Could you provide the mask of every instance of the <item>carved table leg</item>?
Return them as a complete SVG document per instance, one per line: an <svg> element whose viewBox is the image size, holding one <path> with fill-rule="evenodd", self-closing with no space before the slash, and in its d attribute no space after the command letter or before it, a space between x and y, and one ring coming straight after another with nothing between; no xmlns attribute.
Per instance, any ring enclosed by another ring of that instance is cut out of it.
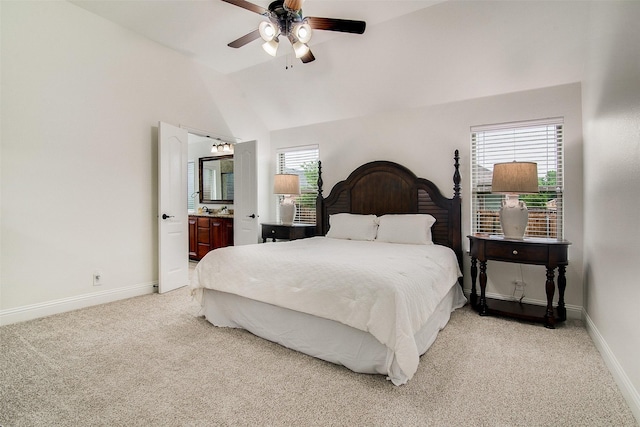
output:
<svg viewBox="0 0 640 427"><path fill-rule="evenodd" d="M486 269L486 261L480 261L480 273L479 280L481 293L480 298L480 306L479 313L482 317L488 315L488 310L485 292L487 280Z"/></svg>
<svg viewBox="0 0 640 427"><path fill-rule="evenodd" d="M566 266L559 266L558 283L559 297L557 309L558 317L560 321L566 321L566 310L565 305L564 296L566 285L566 276L565 274L566 270Z"/></svg>
<svg viewBox="0 0 640 427"><path fill-rule="evenodd" d="M477 272L478 274L477 265L477 260L474 256L471 259L471 295L470 293L471 306L475 309L478 303L477 299L476 284Z"/></svg>
<svg viewBox="0 0 640 427"><path fill-rule="evenodd" d="M545 327L553 329L555 328L555 319L553 307L553 299L555 291L554 273L554 269L547 267L547 277L546 284L547 304L545 317Z"/></svg>

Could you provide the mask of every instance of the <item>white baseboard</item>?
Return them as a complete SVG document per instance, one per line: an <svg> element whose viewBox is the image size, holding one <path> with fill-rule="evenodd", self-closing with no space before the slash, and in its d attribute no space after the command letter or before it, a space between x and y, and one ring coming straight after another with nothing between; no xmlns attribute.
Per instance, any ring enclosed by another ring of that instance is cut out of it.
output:
<svg viewBox="0 0 640 427"><path fill-rule="evenodd" d="M0 326L34 319L106 303L152 293L156 291L157 282L141 284L96 292L88 294L71 297L4 310L0 310Z"/></svg>
<svg viewBox="0 0 640 427"><path fill-rule="evenodd" d="M572 319L583 320L583 307L569 304L565 304L568 319ZM528 304L536 305L544 307L547 305L547 301L528 298L523 298L522 302ZM499 294L491 293L486 293L486 297L495 299L500 300L511 301L515 300L511 296L507 296ZM468 298L470 294L470 289L465 289L465 293Z"/></svg>
<svg viewBox="0 0 640 427"><path fill-rule="evenodd" d="M629 378L606 342L585 310L583 314L585 321L587 331L612 375L635 418L640 424L640 392L635 389Z"/></svg>

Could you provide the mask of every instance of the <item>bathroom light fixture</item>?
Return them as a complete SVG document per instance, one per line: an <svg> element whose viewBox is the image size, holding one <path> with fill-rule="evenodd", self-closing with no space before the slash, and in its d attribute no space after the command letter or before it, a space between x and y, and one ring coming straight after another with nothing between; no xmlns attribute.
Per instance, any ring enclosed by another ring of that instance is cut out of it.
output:
<svg viewBox="0 0 640 427"><path fill-rule="evenodd" d="M230 152L232 148L232 143L227 142L223 141L219 138L216 138L217 142L212 145L211 149L211 153L213 153Z"/></svg>
<svg viewBox="0 0 640 427"><path fill-rule="evenodd" d="M494 165L492 180L492 193L501 193L507 195L500 210L500 220L504 237L508 239L515 239L522 240L528 223L528 210L524 201L519 200L519 194L525 194L538 193L538 187L537 164L532 162L518 162L515 161L507 163L498 163Z"/></svg>
<svg viewBox="0 0 640 427"><path fill-rule="evenodd" d="M295 201L291 196L299 195L300 191L299 176L295 174L276 174L274 177L274 194L280 195L284 196L280 203L280 219L283 225L291 225L295 217L296 209Z"/></svg>

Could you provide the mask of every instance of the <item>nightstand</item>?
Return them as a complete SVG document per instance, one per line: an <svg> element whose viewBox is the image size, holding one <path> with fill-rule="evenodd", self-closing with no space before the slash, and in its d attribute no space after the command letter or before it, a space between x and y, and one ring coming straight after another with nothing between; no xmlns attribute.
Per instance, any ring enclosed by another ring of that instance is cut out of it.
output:
<svg viewBox="0 0 640 427"><path fill-rule="evenodd" d="M506 239L500 236L473 235L468 237L470 241L471 269L472 288L470 297L472 306L483 316L493 314L507 316L534 322L542 322L548 328L554 328L557 322L566 320L566 310L564 300L564 296L566 285L566 267L568 263L568 247L571 243L565 240L537 238L526 238L522 240ZM547 298L547 303L546 307L539 306L512 301L508 301L486 298L485 293L487 280L486 265L487 260L547 266L545 287ZM554 279L556 267L558 271L558 304L556 309L553 308L553 301L556 285ZM479 301L476 291L476 279L478 274L477 261L480 261L480 296Z"/></svg>
<svg viewBox="0 0 640 427"><path fill-rule="evenodd" d="M278 223L262 223L262 235L263 243L270 239L274 242L278 239L289 240L301 239L315 236L315 232L316 228L315 225L307 224L298 224L286 225Z"/></svg>

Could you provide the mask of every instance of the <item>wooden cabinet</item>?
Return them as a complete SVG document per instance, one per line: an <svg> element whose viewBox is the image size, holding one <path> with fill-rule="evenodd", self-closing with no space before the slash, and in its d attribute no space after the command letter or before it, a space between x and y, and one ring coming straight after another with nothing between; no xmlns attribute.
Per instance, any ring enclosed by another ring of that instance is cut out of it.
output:
<svg viewBox="0 0 640 427"><path fill-rule="evenodd" d="M231 246L234 244L233 239L233 219L225 218L210 218L211 236L211 243L212 249L216 249L222 247Z"/></svg>
<svg viewBox="0 0 640 427"><path fill-rule="evenodd" d="M197 217L189 216L188 220L189 240L189 259L196 259L197 255L197 241L196 237L197 223Z"/></svg>
<svg viewBox="0 0 640 427"><path fill-rule="evenodd" d="M189 259L200 260L210 251L219 248L233 245L233 218L229 218L202 216L189 216Z"/></svg>
<svg viewBox="0 0 640 427"><path fill-rule="evenodd" d="M213 249L211 245L211 230L210 223L211 218L197 217L196 238L196 259L200 259L204 257L209 251Z"/></svg>

